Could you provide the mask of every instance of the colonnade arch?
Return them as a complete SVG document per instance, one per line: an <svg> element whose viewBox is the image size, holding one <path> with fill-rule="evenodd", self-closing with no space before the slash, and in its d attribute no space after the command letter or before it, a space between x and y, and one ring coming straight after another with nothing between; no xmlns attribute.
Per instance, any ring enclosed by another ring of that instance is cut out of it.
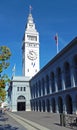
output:
<svg viewBox="0 0 77 130"><path fill-rule="evenodd" d="M31 106L33 111L46 112L50 112L54 113L58 112L59 113L63 113L64 110L67 114L72 114L73 112L73 105L75 105L77 111L77 102L76 104L77 100L77 94L75 97L75 103L73 103L72 99L73 101L74 99L71 98L73 97L69 94L66 94L66 97L65 95L63 99L63 96L58 96L57 98L53 97L43 99L37 100L33 100L35 101L31 102ZM63 109L63 104L65 106Z"/></svg>
<svg viewBox="0 0 77 130"><path fill-rule="evenodd" d="M46 100L47 112L50 112L50 100L48 99Z"/></svg>
<svg viewBox="0 0 77 130"><path fill-rule="evenodd" d="M42 101L43 112L45 112L45 100Z"/></svg>
<svg viewBox="0 0 77 130"><path fill-rule="evenodd" d="M58 109L59 113L63 113L63 104L62 97L60 95L58 98Z"/></svg>
<svg viewBox="0 0 77 130"><path fill-rule="evenodd" d="M73 63L72 64L68 61L67 60L63 63L63 67L58 66L56 69L56 71L54 71L50 70L50 74L43 75L43 76L42 78L37 80L33 85L32 87L31 85L32 90L31 88L31 93L32 99L35 99L37 96L38 98L45 95L52 94L56 92L64 90L69 88L74 87L74 81L72 85L71 82L72 84L71 72L74 78L75 84L76 86L77 84L77 55L75 55L75 57L74 55L72 59ZM72 69L75 71L71 71L71 65L73 66Z"/></svg>
<svg viewBox="0 0 77 130"><path fill-rule="evenodd" d="M77 55L75 55L74 58L73 62L74 60L74 77L76 87L77 85Z"/></svg>
<svg viewBox="0 0 77 130"><path fill-rule="evenodd" d="M70 87L71 87L71 79L70 66L69 62L65 62L64 65L64 69L65 81L65 85L66 89Z"/></svg>
<svg viewBox="0 0 77 130"><path fill-rule="evenodd" d="M39 110L41 113L41 101L39 99Z"/></svg>
<svg viewBox="0 0 77 130"><path fill-rule="evenodd" d="M73 111L72 100L71 96L69 94L67 95L66 96L66 100L65 98L66 102L66 108L67 114L72 114Z"/></svg>
<svg viewBox="0 0 77 130"><path fill-rule="evenodd" d="M55 113L56 111L56 107L55 98L52 98L51 100L52 108L52 112Z"/></svg>

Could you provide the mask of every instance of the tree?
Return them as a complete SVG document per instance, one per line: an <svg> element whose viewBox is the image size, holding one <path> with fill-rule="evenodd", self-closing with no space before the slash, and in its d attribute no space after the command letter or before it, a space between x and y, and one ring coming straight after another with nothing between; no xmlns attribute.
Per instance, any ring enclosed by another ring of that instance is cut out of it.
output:
<svg viewBox="0 0 77 130"><path fill-rule="evenodd" d="M0 97L2 101L4 101L6 94L5 88L6 84L7 83L11 80L8 78L8 75L4 74L3 73L4 70L8 68L10 64L9 61L11 54L11 52L9 48L5 46L0 46Z"/></svg>

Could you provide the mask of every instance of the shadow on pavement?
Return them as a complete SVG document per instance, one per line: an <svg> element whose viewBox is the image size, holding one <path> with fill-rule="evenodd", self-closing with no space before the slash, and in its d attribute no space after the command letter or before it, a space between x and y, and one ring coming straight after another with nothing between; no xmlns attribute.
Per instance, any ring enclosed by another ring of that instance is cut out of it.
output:
<svg viewBox="0 0 77 130"><path fill-rule="evenodd" d="M19 128L17 127L13 127L9 124L4 124L6 125L0 125L0 130L17 130Z"/></svg>
<svg viewBox="0 0 77 130"><path fill-rule="evenodd" d="M56 125L61 126L59 123L53 123Z"/></svg>
<svg viewBox="0 0 77 130"><path fill-rule="evenodd" d="M0 113L0 130L16 130L20 128L16 127L11 126L13 125L7 124L8 118L5 117L5 113Z"/></svg>

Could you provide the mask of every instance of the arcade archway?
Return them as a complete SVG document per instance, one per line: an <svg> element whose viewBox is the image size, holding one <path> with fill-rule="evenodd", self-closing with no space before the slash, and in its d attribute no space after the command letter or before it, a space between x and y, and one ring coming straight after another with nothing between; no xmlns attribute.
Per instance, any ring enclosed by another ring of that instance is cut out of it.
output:
<svg viewBox="0 0 77 130"><path fill-rule="evenodd" d="M58 100L58 107L59 113L63 113L63 104L62 97L59 97Z"/></svg>
<svg viewBox="0 0 77 130"><path fill-rule="evenodd" d="M66 98L66 106L67 114L72 114L72 108L73 110L72 105L72 99L70 95L67 95Z"/></svg>
<svg viewBox="0 0 77 130"><path fill-rule="evenodd" d="M17 111L25 111L26 109L26 101L25 97L21 95L21 97L20 95L17 99Z"/></svg>

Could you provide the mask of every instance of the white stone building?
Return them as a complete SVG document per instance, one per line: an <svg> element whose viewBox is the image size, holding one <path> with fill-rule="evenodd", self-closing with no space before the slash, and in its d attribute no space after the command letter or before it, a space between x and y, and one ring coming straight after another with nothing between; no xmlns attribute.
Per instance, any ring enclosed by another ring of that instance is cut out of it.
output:
<svg viewBox="0 0 77 130"><path fill-rule="evenodd" d="M60 52L45 66L30 80L31 99L30 101L31 103L31 110L34 111L48 112L67 113L71 114L73 113L77 113L77 37L74 39Z"/></svg>

